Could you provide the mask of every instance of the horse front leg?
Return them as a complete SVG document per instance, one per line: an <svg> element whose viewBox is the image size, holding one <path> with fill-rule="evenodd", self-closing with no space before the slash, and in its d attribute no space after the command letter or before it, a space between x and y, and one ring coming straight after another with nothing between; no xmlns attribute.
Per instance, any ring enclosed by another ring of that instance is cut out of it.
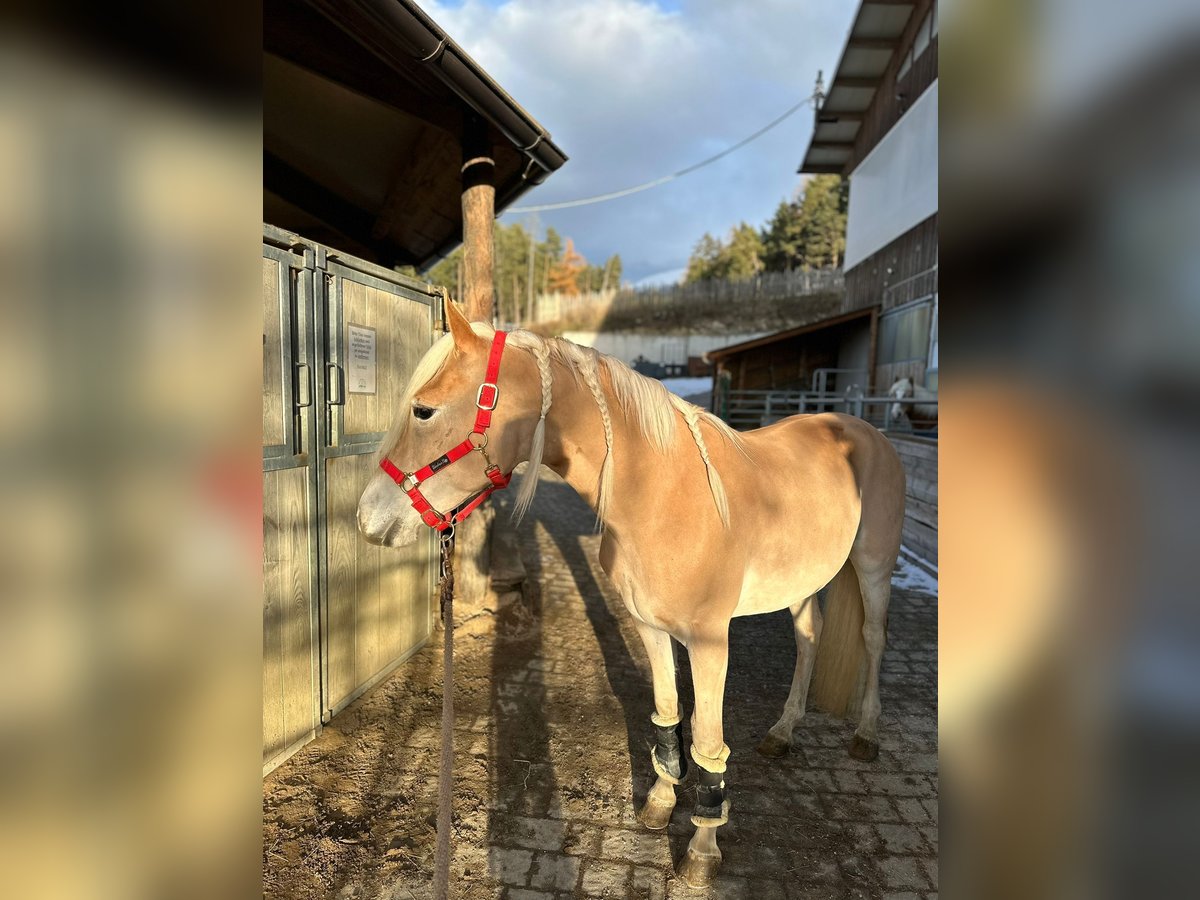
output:
<svg viewBox="0 0 1200 900"><path fill-rule="evenodd" d="M729 749L724 742L722 719L724 690L728 660L728 622L719 632L697 637L688 643L695 698L690 755L698 768L697 800L692 822L697 828L679 868L679 876L693 889L709 886L719 868L722 856L717 844L717 828L728 822L729 808L725 776Z"/></svg>
<svg viewBox="0 0 1200 900"><path fill-rule="evenodd" d="M675 786L681 783L686 776L688 768L682 742L682 726L678 700L674 648L670 635L634 619L636 627L646 648L652 671L655 711L651 718L655 729L655 745L651 753L651 762L658 777L637 817L645 827L655 830L666 829L676 804Z"/></svg>

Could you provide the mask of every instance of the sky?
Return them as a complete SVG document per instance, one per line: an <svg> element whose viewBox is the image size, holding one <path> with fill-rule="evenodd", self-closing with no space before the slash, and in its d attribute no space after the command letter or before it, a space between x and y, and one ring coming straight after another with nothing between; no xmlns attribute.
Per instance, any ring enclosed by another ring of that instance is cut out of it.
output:
<svg viewBox="0 0 1200 900"><path fill-rule="evenodd" d="M549 132L570 159L545 184L525 194L516 206L558 202L619 189L663 176L712 155L751 134L812 92L818 68L830 81L859 0L525 0L424 0L422 7ZM740 221L762 226L781 200L792 195L802 182L796 171L812 134L812 110L806 106L755 142L716 163L666 185L625 198L581 208L536 213L539 231L550 225L571 238L591 263L599 263L619 252L627 282L680 274L694 245L705 232L723 235ZM530 223L531 214L505 214L501 221Z"/></svg>

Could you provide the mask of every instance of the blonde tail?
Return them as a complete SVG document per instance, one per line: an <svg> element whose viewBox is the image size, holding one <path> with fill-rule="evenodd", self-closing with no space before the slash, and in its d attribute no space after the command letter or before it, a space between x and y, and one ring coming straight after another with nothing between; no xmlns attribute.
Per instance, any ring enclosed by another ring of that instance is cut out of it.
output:
<svg viewBox="0 0 1200 900"><path fill-rule="evenodd" d="M823 627L812 674L808 698L809 704L840 718L856 714L860 705L865 676L865 646L862 633L864 621L864 607L857 575L849 559L827 587Z"/></svg>

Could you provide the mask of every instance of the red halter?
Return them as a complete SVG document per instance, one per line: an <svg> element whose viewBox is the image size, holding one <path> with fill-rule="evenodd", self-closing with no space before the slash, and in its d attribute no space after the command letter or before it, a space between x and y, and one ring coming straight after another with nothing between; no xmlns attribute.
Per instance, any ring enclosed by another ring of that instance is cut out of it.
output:
<svg viewBox="0 0 1200 900"><path fill-rule="evenodd" d="M403 472L386 457L380 462L380 466L406 493L425 524L439 532L444 532L463 520L486 500L495 490L507 487L511 479L511 472L506 475L496 465L492 464L486 453L488 439L487 432L499 395L497 380L506 337L506 332L496 331L489 357L484 381L479 387L476 400L478 410L473 428L465 440L440 457L409 475ZM436 511L419 490L419 485L447 466L467 456L473 450L482 455L486 465L484 472L491 484L447 515Z"/></svg>

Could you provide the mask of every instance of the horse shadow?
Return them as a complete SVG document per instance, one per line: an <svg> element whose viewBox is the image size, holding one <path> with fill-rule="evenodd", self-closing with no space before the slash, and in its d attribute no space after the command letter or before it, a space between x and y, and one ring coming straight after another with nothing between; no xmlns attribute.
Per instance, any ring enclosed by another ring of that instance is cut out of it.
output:
<svg viewBox="0 0 1200 900"><path fill-rule="evenodd" d="M533 504L521 528L523 545L528 546L534 529L540 525L551 539L570 575L601 654L604 672L611 695L617 700L625 727L633 808L640 807L654 781L649 759L652 742L650 719L654 706L648 663L643 652L631 651L631 647L642 648L630 618L612 610L611 604L620 602L611 586L596 575L595 514L569 485L556 479L543 477ZM541 553L526 553L527 582L539 605L543 602L540 589L548 574ZM634 824L632 809L622 819L627 826ZM590 739L584 734L577 737L582 741Z"/></svg>

